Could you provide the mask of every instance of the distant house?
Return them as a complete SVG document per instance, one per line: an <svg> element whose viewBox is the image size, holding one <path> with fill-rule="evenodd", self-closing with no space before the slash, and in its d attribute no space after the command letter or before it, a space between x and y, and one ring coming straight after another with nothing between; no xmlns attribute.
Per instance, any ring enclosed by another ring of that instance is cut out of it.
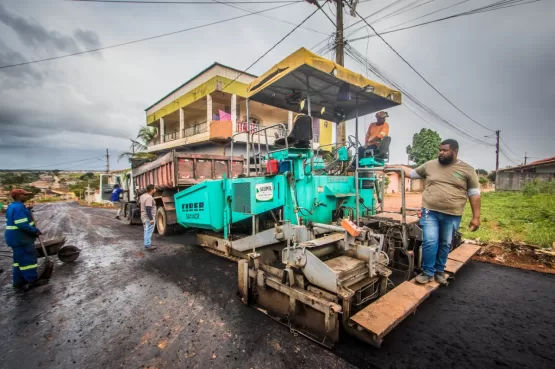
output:
<svg viewBox="0 0 555 369"><path fill-rule="evenodd" d="M38 188L42 190L46 190L50 188L51 183L45 180L38 180L40 181L36 181L29 184L30 186Z"/></svg>
<svg viewBox="0 0 555 369"><path fill-rule="evenodd" d="M39 196L37 196L37 198L46 197L52 197L57 198L61 200L70 200L76 198L76 194L72 192L67 189L64 189L60 188L58 189L49 189L47 190Z"/></svg>
<svg viewBox="0 0 555 369"><path fill-rule="evenodd" d="M402 189L401 183L402 185L401 177L400 173L396 172L391 172L386 174L389 179L389 183L387 188L385 189L385 193L389 194L400 193ZM405 178L405 192L422 192L424 189L424 181L419 179L415 179Z"/></svg>
<svg viewBox="0 0 555 369"><path fill-rule="evenodd" d="M534 181L550 181L555 180L555 157L545 158L528 164L502 169L498 171L496 179L496 190L517 191L522 190L526 183Z"/></svg>

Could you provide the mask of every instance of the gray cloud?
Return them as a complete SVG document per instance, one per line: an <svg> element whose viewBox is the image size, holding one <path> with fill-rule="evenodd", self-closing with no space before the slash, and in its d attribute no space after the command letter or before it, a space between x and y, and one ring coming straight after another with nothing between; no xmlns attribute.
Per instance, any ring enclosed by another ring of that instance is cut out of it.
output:
<svg viewBox="0 0 555 369"><path fill-rule="evenodd" d="M76 29L74 32L74 38L63 34L54 30L49 30L37 23L12 13L0 4L0 21L13 30L24 44L36 48L42 48L49 51L52 47L59 51L74 52L82 51L80 46L87 48L98 48L100 44L98 35L92 31L88 30Z"/></svg>
<svg viewBox="0 0 555 369"><path fill-rule="evenodd" d="M34 67L30 65L27 65L16 68L8 68L2 71L0 75L0 80L4 89L9 89L17 87L23 84L31 84L36 85L41 83L43 79L43 75ZM11 49L0 40L0 65L9 65L24 62L25 60L22 54Z"/></svg>

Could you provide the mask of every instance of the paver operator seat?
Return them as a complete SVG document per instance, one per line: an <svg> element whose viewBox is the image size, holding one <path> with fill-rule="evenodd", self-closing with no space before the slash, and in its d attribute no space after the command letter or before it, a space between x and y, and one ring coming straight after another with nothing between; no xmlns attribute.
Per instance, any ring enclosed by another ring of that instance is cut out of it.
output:
<svg viewBox="0 0 555 369"><path fill-rule="evenodd" d="M275 145L284 146L287 139L287 145L298 148L310 148L310 142L313 138L312 117L305 115L298 115L295 119L292 130L286 138L280 138L275 140Z"/></svg>

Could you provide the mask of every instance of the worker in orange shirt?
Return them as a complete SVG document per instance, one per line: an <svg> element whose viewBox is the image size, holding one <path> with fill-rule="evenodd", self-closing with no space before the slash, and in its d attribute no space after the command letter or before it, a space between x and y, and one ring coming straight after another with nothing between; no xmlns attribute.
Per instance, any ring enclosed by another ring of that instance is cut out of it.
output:
<svg viewBox="0 0 555 369"><path fill-rule="evenodd" d="M365 151L370 149L377 150L385 137L389 136L389 125L386 121L386 118L389 117L388 113L384 111L381 111L375 114L377 122L371 123L369 127L366 135L364 147L359 147L359 158L364 158Z"/></svg>

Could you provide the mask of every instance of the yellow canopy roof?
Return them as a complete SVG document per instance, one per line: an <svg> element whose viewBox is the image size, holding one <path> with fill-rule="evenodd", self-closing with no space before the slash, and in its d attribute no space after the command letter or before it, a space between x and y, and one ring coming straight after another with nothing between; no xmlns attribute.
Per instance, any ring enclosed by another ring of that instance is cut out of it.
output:
<svg viewBox="0 0 555 369"><path fill-rule="evenodd" d="M372 81L329 60L312 53L305 48L301 48L274 66L268 71L248 85L248 96L251 100L287 110L299 110L299 100L306 99L307 91L310 90L311 110L311 116L335 122L351 119L356 116L356 108L358 104L358 115L362 116L401 104L401 93L377 82ZM308 114L308 104L305 103L302 112ZM322 115L322 108L326 108Z"/></svg>

